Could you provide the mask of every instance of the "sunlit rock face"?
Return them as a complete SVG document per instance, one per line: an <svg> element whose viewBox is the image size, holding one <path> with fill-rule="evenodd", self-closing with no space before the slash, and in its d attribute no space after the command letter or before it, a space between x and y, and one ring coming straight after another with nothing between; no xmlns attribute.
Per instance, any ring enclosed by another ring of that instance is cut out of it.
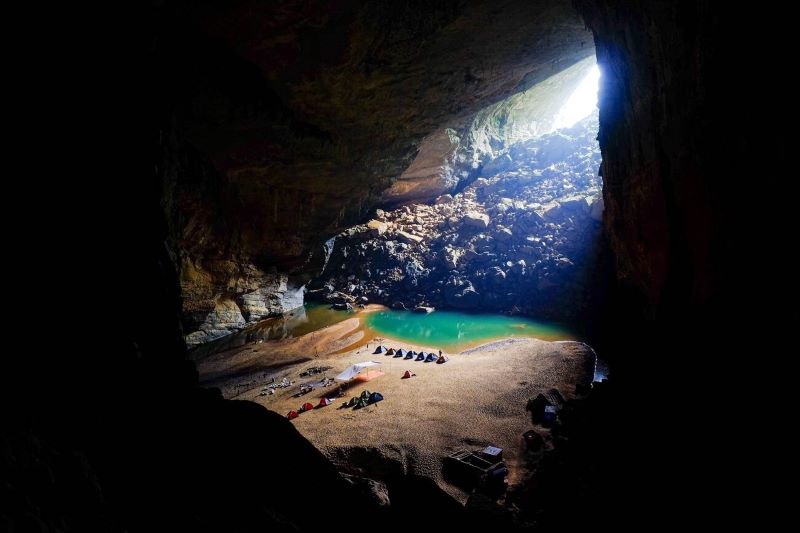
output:
<svg viewBox="0 0 800 533"><path fill-rule="evenodd" d="M348 230L336 238L333 254L322 276L311 284L311 296L327 301L342 293L399 308L412 309L422 306L523 313L563 320L574 319L588 303L587 268L592 268L600 239L602 206L601 183L597 173L601 159L596 141L597 113L570 128L506 147L504 154L485 166L485 175L454 195L444 194L432 204L413 204L390 211L378 210L374 221ZM369 229L379 224L386 229L380 235Z"/></svg>
<svg viewBox="0 0 800 533"><path fill-rule="evenodd" d="M430 201L439 195L454 191L459 185L472 180L480 173L482 165L495 158L512 144L553 131L566 95L571 94L594 63L594 59L589 57L545 79L529 89L518 92L499 102L483 108L459 128L442 128L424 140L416 157L409 167L382 195L381 202L389 207L405 203Z"/></svg>
<svg viewBox="0 0 800 533"><path fill-rule="evenodd" d="M461 178L459 153L451 154L453 140L436 132L455 131L459 140L478 111L527 89L593 54L592 38L569 0L481 2L422 2L268 3L247 1L212 5L162 3L159 35L153 41L157 77L168 116L161 133L163 156L159 170L164 186L164 205L170 225L172 251L179 265L192 264L193 272L182 273L184 332L192 342L211 337L239 322L232 301L247 323L266 313L286 311L297 301L285 296L322 270L325 255L322 243L348 226L363 220L394 180L406 172L408 190L398 194L397 203L435 196ZM425 139L431 139L437 150L420 149Z"/></svg>

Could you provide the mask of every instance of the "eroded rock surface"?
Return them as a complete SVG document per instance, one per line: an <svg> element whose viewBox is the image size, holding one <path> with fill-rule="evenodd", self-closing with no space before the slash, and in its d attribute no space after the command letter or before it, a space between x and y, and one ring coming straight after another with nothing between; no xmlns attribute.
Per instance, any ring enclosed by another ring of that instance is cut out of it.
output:
<svg viewBox="0 0 800 533"><path fill-rule="evenodd" d="M380 236L373 231L375 222L353 227L337 237L333 253L322 277L311 284L330 303L333 294L344 293L408 310L423 306L535 314L560 319L573 318L585 302L585 267L594 252L601 230L597 214L602 211L598 170L601 156L595 140L598 115L594 114L571 128L514 145L487 167L497 173L482 177L454 196L444 194L431 205L416 204L389 211L378 211L376 220L387 228Z"/></svg>

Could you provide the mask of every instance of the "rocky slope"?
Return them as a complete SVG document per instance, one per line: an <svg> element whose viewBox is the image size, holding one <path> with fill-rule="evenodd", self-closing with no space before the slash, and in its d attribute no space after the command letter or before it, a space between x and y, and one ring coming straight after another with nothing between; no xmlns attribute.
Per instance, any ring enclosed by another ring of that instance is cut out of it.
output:
<svg viewBox="0 0 800 533"><path fill-rule="evenodd" d="M481 177L457 194L440 196L434 204L414 204L390 211L377 210L375 219L346 231L336 237L333 251L322 276L311 284L310 296L334 303L378 302L405 309L426 306L532 314L542 317L573 319L587 302L586 271L599 240L602 214L601 183L597 173L601 156L596 142L597 114L591 115L573 127L514 145L484 167Z"/></svg>

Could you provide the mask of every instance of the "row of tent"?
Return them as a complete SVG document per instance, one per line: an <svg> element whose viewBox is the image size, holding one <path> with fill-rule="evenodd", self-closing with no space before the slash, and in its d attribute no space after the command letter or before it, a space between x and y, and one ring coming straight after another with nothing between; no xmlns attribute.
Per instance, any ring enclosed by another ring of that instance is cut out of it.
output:
<svg viewBox="0 0 800 533"><path fill-rule="evenodd" d="M449 359L445 354L438 356L433 352L427 353L423 351L419 352L413 350L407 351L402 348L395 350L392 348L387 348L380 344L372 354L379 354L392 355L395 357L402 357L407 360L415 359L415 361L434 362L434 361L440 364L448 361Z"/></svg>
<svg viewBox="0 0 800 533"><path fill-rule="evenodd" d="M378 392L374 392L370 393L368 390L364 390L359 396L351 398L349 401L344 403L343 407L353 407L357 409L382 401L384 398L382 394ZM297 410L290 410L286 417L290 420L298 417L300 413L313 410L315 407L312 403L306 402ZM321 408L331 405L333 402L330 398L322 397L316 407Z"/></svg>
<svg viewBox="0 0 800 533"><path fill-rule="evenodd" d="M300 413L306 412L314 409L315 407L312 403L306 402L297 410L292 410L287 414L287 418L291 420L298 417ZM317 408L321 408L332 404L333 402L328 398L322 397L316 407Z"/></svg>

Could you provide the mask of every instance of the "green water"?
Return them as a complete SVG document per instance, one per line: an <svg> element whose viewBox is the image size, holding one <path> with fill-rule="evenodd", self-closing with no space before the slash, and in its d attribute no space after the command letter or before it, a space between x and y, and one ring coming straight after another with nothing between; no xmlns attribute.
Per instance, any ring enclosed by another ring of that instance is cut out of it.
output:
<svg viewBox="0 0 800 533"><path fill-rule="evenodd" d="M510 337L533 337L544 340L568 340L576 338L564 327L527 318L490 314L471 314L452 311L436 311L430 314L420 314L407 311L386 310L365 315L365 325L377 333L396 339L449 351L458 351L471 346L496 339Z"/></svg>

